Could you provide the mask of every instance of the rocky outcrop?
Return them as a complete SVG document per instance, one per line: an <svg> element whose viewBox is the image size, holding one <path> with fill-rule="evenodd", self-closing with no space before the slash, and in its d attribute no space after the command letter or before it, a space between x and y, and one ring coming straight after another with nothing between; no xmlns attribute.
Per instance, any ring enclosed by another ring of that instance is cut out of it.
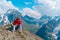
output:
<svg viewBox="0 0 60 40"><path fill-rule="evenodd" d="M23 28L23 32L22 33L18 32L20 31L18 30L14 32L8 30L6 29L12 26L10 25L5 25L4 27L0 27L0 40L43 40L43 39L30 32L24 29Z"/></svg>

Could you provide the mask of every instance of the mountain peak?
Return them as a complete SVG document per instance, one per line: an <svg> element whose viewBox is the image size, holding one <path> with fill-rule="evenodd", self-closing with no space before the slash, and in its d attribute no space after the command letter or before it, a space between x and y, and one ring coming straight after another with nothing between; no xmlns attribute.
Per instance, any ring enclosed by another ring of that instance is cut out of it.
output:
<svg viewBox="0 0 60 40"><path fill-rule="evenodd" d="M43 40L41 38L35 35L24 29L23 28L23 32L21 33L18 31L12 32L8 30L5 30L11 26L12 25L6 25L0 28L0 40Z"/></svg>

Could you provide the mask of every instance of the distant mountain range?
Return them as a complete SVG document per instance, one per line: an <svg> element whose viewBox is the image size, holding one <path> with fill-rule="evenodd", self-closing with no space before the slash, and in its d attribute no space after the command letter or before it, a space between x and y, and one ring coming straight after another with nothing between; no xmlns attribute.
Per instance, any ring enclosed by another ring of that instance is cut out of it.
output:
<svg viewBox="0 0 60 40"><path fill-rule="evenodd" d="M58 37L58 35L57 35L59 32L58 29L56 30L56 28L58 28L58 26L60 24L60 16L55 16L55 17L47 16L47 15L43 15L40 19L38 19L31 17L30 16L26 15L23 18L22 13L19 11L15 9L9 9L9 10L7 10L7 12L5 14L2 15L0 15L0 27L1 25L5 25L5 24L11 23L18 17L22 20L25 29L26 28L28 30L36 34L36 35L40 36L46 40L49 40L50 39L50 40L53 40L53 39L56 40L57 38L56 37ZM55 29L58 33L55 32ZM53 35L53 34L55 34ZM55 35L55 36L54 36Z"/></svg>

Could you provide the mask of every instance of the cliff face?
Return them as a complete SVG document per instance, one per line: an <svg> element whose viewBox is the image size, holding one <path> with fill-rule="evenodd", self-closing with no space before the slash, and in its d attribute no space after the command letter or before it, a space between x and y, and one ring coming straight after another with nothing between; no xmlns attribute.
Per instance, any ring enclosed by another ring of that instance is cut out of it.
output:
<svg viewBox="0 0 60 40"><path fill-rule="evenodd" d="M4 27L0 27L0 40L44 40L42 39L34 34L33 34L30 32L24 29L23 28L23 32L22 33L18 32L20 31L18 30L14 32L8 30L6 29L12 26L10 25L5 25Z"/></svg>

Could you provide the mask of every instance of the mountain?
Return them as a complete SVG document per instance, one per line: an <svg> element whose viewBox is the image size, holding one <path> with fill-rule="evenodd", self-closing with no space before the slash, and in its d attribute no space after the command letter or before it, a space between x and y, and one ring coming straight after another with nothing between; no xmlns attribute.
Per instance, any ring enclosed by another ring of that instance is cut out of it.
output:
<svg viewBox="0 0 60 40"><path fill-rule="evenodd" d="M9 21L7 17L8 16L2 15L0 17L0 26L4 25L9 23Z"/></svg>
<svg viewBox="0 0 60 40"><path fill-rule="evenodd" d="M59 35L56 34L59 34L59 33L60 32L55 29L60 27L57 26L60 24L60 16L51 17L51 16L44 15L39 19L37 19L27 15L23 16L21 12L15 9L8 9L10 10L6 10L8 11L3 15L0 16L0 25L2 26L3 25L10 24L11 22L11 25L13 21L18 17L22 20L23 28L26 29L31 32L34 33L39 36L46 40L56 40L57 38L55 37ZM55 30L58 32L58 33L55 32Z"/></svg>
<svg viewBox="0 0 60 40"><path fill-rule="evenodd" d="M29 24L36 24L36 19L28 16L29 15L26 15L23 17L26 23L27 22Z"/></svg>
<svg viewBox="0 0 60 40"><path fill-rule="evenodd" d="M55 16L55 18L54 16L52 20L52 18L47 20L48 22L44 24L44 22L43 23L42 27L38 30L35 34L41 37L46 40L56 40L60 38L58 35L59 33L60 28L59 30L60 26L58 26L60 23L60 16ZM42 21L41 19L43 19L43 21L47 22L44 20L46 20L46 17L43 17L40 19L42 23ZM56 32L57 32L57 33L56 34ZM45 18L45 19L44 19L44 18Z"/></svg>
<svg viewBox="0 0 60 40"><path fill-rule="evenodd" d="M0 26L11 23L18 17L21 19L22 19L22 14L20 13L21 12L15 9L10 9L8 10L7 11L7 12L3 14L1 14L0 19Z"/></svg>
<svg viewBox="0 0 60 40"><path fill-rule="evenodd" d="M6 15L7 16L10 23L12 23L18 16L21 20L22 19L22 15L18 10L14 9L11 9L7 10L7 12L3 15Z"/></svg>
<svg viewBox="0 0 60 40"><path fill-rule="evenodd" d="M0 26L8 24L12 24L13 21L18 17L22 20L24 27L22 28L25 28L31 32L34 33L40 28L39 23L37 21L39 20L34 19L36 18L30 17L27 15L23 17L21 12L15 9L9 9L9 11L8 9L6 13L3 14L5 15L1 15Z"/></svg>
<svg viewBox="0 0 60 40"><path fill-rule="evenodd" d="M46 15L43 15L39 20L39 25L41 26L42 24L42 26L47 23L48 23L49 20L51 20L51 17Z"/></svg>
<svg viewBox="0 0 60 40"><path fill-rule="evenodd" d="M33 18L26 15L26 16L23 17L23 25L24 27L22 28L25 28L31 32L33 33L37 33L35 32L41 27L38 25L36 25L40 23L37 23L36 19Z"/></svg>
<svg viewBox="0 0 60 40"><path fill-rule="evenodd" d="M12 27L12 25L10 24L6 25L5 25L1 27L0 28L0 40L43 40L43 39L39 37L34 34L33 34L25 29L24 28L22 33L18 32L20 31L18 30L14 32L13 32L8 29Z"/></svg>

